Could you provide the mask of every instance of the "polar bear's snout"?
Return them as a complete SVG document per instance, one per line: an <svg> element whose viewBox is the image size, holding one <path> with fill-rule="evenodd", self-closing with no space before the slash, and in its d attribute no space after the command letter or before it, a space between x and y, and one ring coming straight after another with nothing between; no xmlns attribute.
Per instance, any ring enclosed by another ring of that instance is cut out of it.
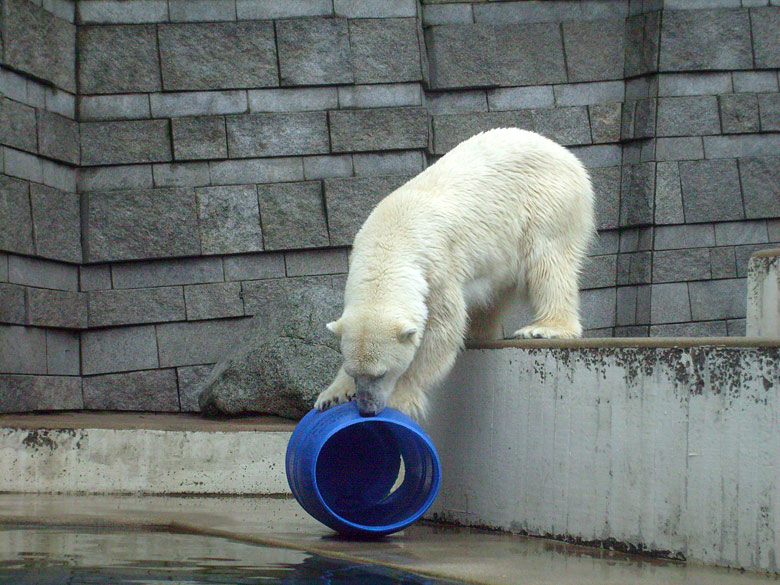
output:
<svg viewBox="0 0 780 585"><path fill-rule="evenodd" d="M359 375L354 377L356 390L355 394L355 398L359 412L363 416L373 416L382 411L385 407L390 393L383 386L383 380L384 376Z"/></svg>

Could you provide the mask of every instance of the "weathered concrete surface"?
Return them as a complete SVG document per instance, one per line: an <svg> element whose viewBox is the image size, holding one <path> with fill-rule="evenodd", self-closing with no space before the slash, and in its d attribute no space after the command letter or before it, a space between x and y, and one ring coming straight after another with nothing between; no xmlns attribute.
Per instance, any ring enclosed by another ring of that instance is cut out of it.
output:
<svg viewBox="0 0 780 585"><path fill-rule="evenodd" d="M780 420L780 339L758 345L756 340L687 340L647 340L642 347L617 347L616 340L584 340L566 345L556 342L493 344L494 349L470 349L464 352L443 388L434 396L428 427L443 464L443 485L431 514L450 521L633 551L651 551L670 558L685 558L710 564L776 571L780 530Z"/></svg>
<svg viewBox="0 0 780 585"><path fill-rule="evenodd" d="M213 422L186 415L121 415L113 414L87 415L78 413L44 417L33 416L0 416L0 492L44 493L259 494L289 493L284 471L284 454L294 425L270 418L248 419L238 422Z"/></svg>
<svg viewBox="0 0 780 585"><path fill-rule="evenodd" d="M748 272L747 313L746 335L750 336L770 338L780 338L780 249L773 249L759 252L753 255L749 261Z"/></svg>

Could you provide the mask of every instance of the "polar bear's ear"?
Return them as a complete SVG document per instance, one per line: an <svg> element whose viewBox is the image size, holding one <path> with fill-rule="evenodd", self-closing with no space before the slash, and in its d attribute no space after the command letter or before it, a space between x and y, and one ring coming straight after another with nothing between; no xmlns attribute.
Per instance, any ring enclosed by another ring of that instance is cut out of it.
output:
<svg viewBox="0 0 780 585"><path fill-rule="evenodd" d="M412 339L418 331L417 327L413 324L408 322L402 322L398 324L397 334L399 342L404 342Z"/></svg>
<svg viewBox="0 0 780 585"><path fill-rule="evenodd" d="M342 331L342 324L339 320L328 323L326 326L327 329L333 333L338 337L341 337Z"/></svg>

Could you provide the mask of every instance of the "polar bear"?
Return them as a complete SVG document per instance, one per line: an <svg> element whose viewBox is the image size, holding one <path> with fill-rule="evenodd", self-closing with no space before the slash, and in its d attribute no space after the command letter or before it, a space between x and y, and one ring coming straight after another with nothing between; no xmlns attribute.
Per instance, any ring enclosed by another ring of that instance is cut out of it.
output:
<svg viewBox="0 0 780 585"><path fill-rule="evenodd" d="M330 386L320 394L314 406L320 410L355 398L360 414L370 417L389 405L421 421L426 413L428 392L448 374L468 332L475 339L501 338L501 314L514 295L525 295L530 302L534 320L512 334L516 338L571 338L581 336L577 278L594 231L594 198L588 174L577 158L562 146L536 133L508 127L480 133L458 145L434 164L383 199L370 214L353 241L341 318L326 327L339 337L344 363Z"/></svg>

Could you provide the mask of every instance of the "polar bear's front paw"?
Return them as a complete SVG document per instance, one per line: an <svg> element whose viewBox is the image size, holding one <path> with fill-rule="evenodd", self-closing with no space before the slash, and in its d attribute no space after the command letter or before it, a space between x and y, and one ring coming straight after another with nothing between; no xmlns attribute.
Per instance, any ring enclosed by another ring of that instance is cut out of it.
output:
<svg viewBox="0 0 780 585"><path fill-rule="evenodd" d="M346 388L338 386L334 384L319 395L314 406L317 410L322 411L339 404L353 400L355 393L354 388Z"/></svg>
<svg viewBox="0 0 780 585"><path fill-rule="evenodd" d="M516 338L533 339L531 338L542 339L573 338L580 337L581 333L577 329L542 325L536 325L532 324L515 331L511 337Z"/></svg>

